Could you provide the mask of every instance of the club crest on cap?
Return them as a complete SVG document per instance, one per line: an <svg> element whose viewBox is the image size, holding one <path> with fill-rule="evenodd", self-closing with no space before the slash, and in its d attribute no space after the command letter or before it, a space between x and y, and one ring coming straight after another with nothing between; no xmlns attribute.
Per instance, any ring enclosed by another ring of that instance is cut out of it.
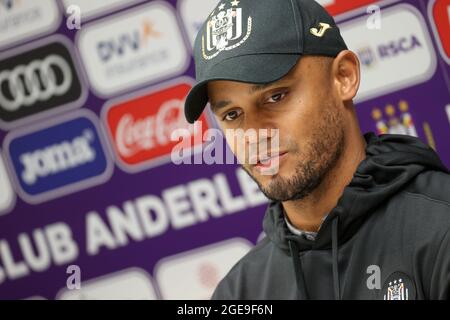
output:
<svg viewBox="0 0 450 320"><path fill-rule="evenodd" d="M247 16L246 30L244 30L245 24L242 8L238 7L240 1L235 0L233 1L220 4L211 14L209 19L206 24L206 29L202 37L202 55L204 59L209 60L214 58L222 51L227 50L225 51L231 50L243 44L247 40L251 33L252 29L252 16Z"/></svg>

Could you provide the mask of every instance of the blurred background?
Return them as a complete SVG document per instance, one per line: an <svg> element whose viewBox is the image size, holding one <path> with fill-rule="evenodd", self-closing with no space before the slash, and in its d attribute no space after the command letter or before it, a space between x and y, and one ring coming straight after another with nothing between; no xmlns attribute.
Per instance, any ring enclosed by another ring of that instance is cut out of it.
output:
<svg viewBox="0 0 450 320"><path fill-rule="evenodd" d="M202 154L202 133L218 126L207 112L202 116L200 130L187 125L183 113L183 101L194 81L192 43L201 25L218 2L214 0L178 0L156 1L130 0L0 0L0 299L208 299L219 281L239 259L263 237L262 222L267 200L238 165L207 164L192 156L192 164L174 164L170 153L179 142L170 140L171 132L180 127L189 129L190 150ZM393 133L417 136L437 151L446 165L450 168L450 0L373 1L369 0L318 0L334 16L350 49L357 53L361 61L362 82L356 101L362 132Z"/></svg>

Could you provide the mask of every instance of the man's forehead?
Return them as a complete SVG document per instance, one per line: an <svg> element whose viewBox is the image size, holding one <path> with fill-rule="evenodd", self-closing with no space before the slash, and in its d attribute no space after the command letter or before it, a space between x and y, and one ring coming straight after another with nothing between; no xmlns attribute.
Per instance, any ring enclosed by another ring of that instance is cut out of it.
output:
<svg viewBox="0 0 450 320"><path fill-rule="evenodd" d="M294 77L286 75L282 78L274 81L263 83L255 83L239 81L227 80L213 80L207 83L208 88L208 92L214 92L214 88L222 89L223 86L230 85L228 86L235 85L240 86L248 94L252 94L257 93L269 88L279 85L283 84L289 80L290 80Z"/></svg>
<svg viewBox="0 0 450 320"><path fill-rule="evenodd" d="M296 64L282 77L278 79L269 82L261 83L256 83L240 81L230 80L212 80L207 83L208 92L212 91L213 83L226 84L242 84L248 88L246 93L251 94L256 93L268 88L282 83L286 81L292 80L298 77L300 73L301 73L299 69L302 63L300 62L306 58L298 60ZM261 67L264 68L264 66Z"/></svg>

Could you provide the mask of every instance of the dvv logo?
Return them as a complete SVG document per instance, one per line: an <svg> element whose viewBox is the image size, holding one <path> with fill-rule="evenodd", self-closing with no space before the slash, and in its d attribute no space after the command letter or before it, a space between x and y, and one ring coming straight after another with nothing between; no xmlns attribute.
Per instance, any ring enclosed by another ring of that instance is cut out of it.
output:
<svg viewBox="0 0 450 320"><path fill-rule="evenodd" d="M88 112L84 111L65 119L62 119L56 123L47 123L39 127L29 129L22 133L10 133L5 139L5 147L9 156L10 163L15 175L15 179L20 189L21 196L30 203L36 203L77 191L101 183L110 177L111 171L111 165L101 139L100 132L97 127L95 116Z"/></svg>
<svg viewBox="0 0 450 320"><path fill-rule="evenodd" d="M179 143L171 140L171 135L175 130L185 128L194 142L194 146L200 147L203 143L202 136L208 128L205 115L198 120L203 122L200 130L197 122L197 128L185 120L183 108L185 98L192 86L189 80L179 80L175 83L165 84L152 92L147 91L141 95L132 96L127 99L108 104L103 111L103 121L108 129L109 137L112 142L119 165L126 171L134 172L165 163L170 161L172 149Z"/></svg>
<svg viewBox="0 0 450 320"><path fill-rule="evenodd" d="M110 61L116 56L118 60L127 54L132 54L146 46L151 44L152 39L156 39L162 36L162 33L156 30L154 24L148 20L144 20L139 28L127 33L123 33L108 40L100 41L97 45L97 52L100 60L105 63Z"/></svg>
<svg viewBox="0 0 450 320"><path fill-rule="evenodd" d="M181 73L188 67L189 59L182 35L175 15L171 7L160 1L155 1L129 10L119 14L85 25L77 35L77 42L87 74L93 89L99 96L108 97L148 83L155 82Z"/></svg>
<svg viewBox="0 0 450 320"><path fill-rule="evenodd" d="M13 122L44 112L74 105L79 106L84 97L84 91L69 49L63 42L53 41L49 43L36 47L32 50L26 51L22 48L19 53L10 53L9 57L0 60L0 122L7 127L11 126Z"/></svg>

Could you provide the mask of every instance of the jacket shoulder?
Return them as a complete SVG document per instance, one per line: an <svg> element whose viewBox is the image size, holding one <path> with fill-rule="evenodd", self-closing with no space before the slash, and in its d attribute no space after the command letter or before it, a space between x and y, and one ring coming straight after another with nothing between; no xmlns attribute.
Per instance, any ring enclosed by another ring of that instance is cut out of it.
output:
<svg viewBox="0 0 450 320"><path fill-rule="evenodd" d="M401 222L401 228L405 230L410 230L414 239L416 234L425 235L437 243L450 228L450 174L438 171L426 171L415 177L411 182L389 201L387 211L391 222L394 221Z"/></svg>
<svg viewBox="0 0 450 320"><path fill-rule="evenodd" d="M421 197L437 204L445 205L450 206L450 174L440 171L425 171L417 176L412 182L405 190L408 193L413 196Z"/></svg>

